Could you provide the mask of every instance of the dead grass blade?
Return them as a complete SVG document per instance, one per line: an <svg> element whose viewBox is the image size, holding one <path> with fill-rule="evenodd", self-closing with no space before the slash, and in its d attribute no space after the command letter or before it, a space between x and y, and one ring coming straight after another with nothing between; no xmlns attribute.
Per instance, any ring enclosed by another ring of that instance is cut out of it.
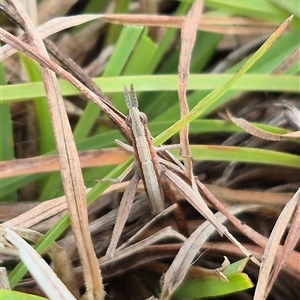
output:
<svg viewBox="0 0 300 300"><path fill-rule="evenodd" d="M61 76L67 80L71 83L89 99L94 103L105 113L109 116L113 122L117 124L118 127L127 139L130 140L129 129L124 120L125 118L123 114L122 114L103 98L100 97L88 88L72 75L66 71L64 69L48 58L40 53L35 51L34 48L23 42L19 40L8 32L1 28L0 29L0 40L8 44L32 58L42 65L44 65L57 74Z"/></svg>
<svg viewBox="0 0 300 300"><path fill-rule="evenodd" d="M72 294L78 299L80 298L80 294L78 286L76 283L76 281L74 269L65 249L59 246L54 241L45 252L49 255L53 264L54 269L55 273L58 277L65 285ZM13 227L13 230L22 238L26 240L36 244L42 239L43 235L36 231L28 229L22 229Z"/></svg>
<svg viewBox="0 0 300 300"><path fill-rule="evenodd" d="M99 259L99 264L105 268L107 264L115 263L118 261L123 259L131 255L135 255L136 252L146 247L154 244L157 243L162 240L169 239L167 238L177 239L181 242L187 240L184 236L180 234L169 226L168 226L157 232L151 236L148 237L120 251L118 249L115 253L115 256L112 258L107 257L109 256L104 256Z"/></svg>
<svg viewBox="0 0 300 300"><path fill-rule="evenodd" d="M58 220L61 216L61 214L67 210L67 205L65 196L50 200L40 203L36 202L36 206L30 209L27 209L22 213L4 222L3 225L9 227L30 228L39 223L43 222L44 225L50 217L54 217ZM123 183L115 184L106 189L102 194L103 195L108 194L115 191L124 191L128 183L124 181ZM5 214L14 209L9 204L7 207L2 205L0 211L1 221L7 219ZM141 184L138 190L139 192L143 192L143 188ZM92 189L86 189L85 192L87 193ZM46 226L42 226L47 228L46 231L50 228ZM89 230L92 231L92 229Z"/></svg>
<svg viewBox="0 0 300 300"><path fill-rule="evenodd" d="M203 216L212 224L221 236L225 235L230 241L240 248L243 253L247 256L249 256L252 261L258 265L260 265L259 261L229 232L225 226L220 223L212 212L208 207L203 199L197 190L192 189L188 184L177 175L169 170L167 169L163 172L168 180L187 201Z"/></svg>
<svg viewBox="0 0 300 300"><path fill-rule="evenodd" d="M283 100L283 106L287 108L286 109L285 114L288 119L295 127L295 128L300 129L300 108L299 108L295 105L288 103L288 101ZM299 46L298 56L299 58L300 56L300 48Z"/></svg>
<svg viewBox="0 0 300 300"><path fill-rule="evenodd" d="M18 255L29 271L41 288L45 293L49 299L58 300L74 300L76 299L69 291L63 283L59 280L57 276L50 267L34 249L27 243L15 232L9 228L5 227L2 227L4 236L6 240L10 242L18 251Z"/></svg>
<svg viewBox="0 0 300 300"><path fill-rule="evenodd" d="M186 277L190 279L197 278L215 278L220 280L224 282L228 282L228 280L226 276L221 272L223 272L227 269L230 264L230 262L226 256L224 256L224 260L221 266L221 267L216 268L214 269L210 269L197 266L190 266L190 267L187 273ZM250 260L247 257L246 261Z"/></svg>
<svg viewBox="0 0 300 300"><path fill-rule="evenodd" d="M0 267L0 289L9 290L10 290L10 287L8 279L7 272L5 267Z"/></svg>
<svg viewBox="0 0 300 300"><path fill-rule="evenodd" d="M190 236L180 249L168 270L163 278L162 293L159 300L167 300L171 299L173 292L177 289L184 279L195 257L204 243L210 236L214 231L215 229L210 222L206 221L197 228ZM240 212L250 208L249 206L245 206L235 206L230 209L231 213L236 214ZM218 213L213 216L218 220L219 223L223 223L226 219L226 218L222 213Z"/></svg>
<svg viewBox="0 0 300 300"><path fill-rule="evenodd" d="M61 17L52 19L46 23L39 26L37 30L41 38L44 39L51 35L52 35L66 29L83 24L90 21L101 18L102 15L96 14L90 15L82 15L66 17ZM8 45L1 46L0 57L1 61L7 58L18 51L12 47ZM13 15L13 19L18 23L21 21L15 16L15 12L6 11L9 16ZM28 42L28 38L25 33L17 37L24 42Z"/></svg>
<svg viewBox="0 0 300 300"><path fill-rule="evenodd" d="M282 237L290 219L296 208L298 213L299 209L300 195L300 190L299 188L293 197L285 207L276 222L273 229L264 252L262 263L260 270L257 284L254 296L254 300L259 300L266 299L269 289L270 276L273 265L274 260L276 256L276 253L280 245L280 241ZM299 228L299 219L295 222L294 229ZM286 249L287 252L290 252L290 249ZM299 238L299 230L297 235Z"/></svg>
<svg viewBox="0 0 300 300"><path fill-rule="evenodd" d="M272 205L276 207L282 207L289 201L293 194L291 193L280 193L261 191L246 190L232 189L222 187L215 185L204 184L208 190L218 199L222 202L232 203L254 203L264 205Z"/></svg>
<svg viewBox="0 0 300 300"><path fill-rule="evenodd" d="M284 244L281 255L280 256L273 271L271 279L268 286L268 293L270 292L273 285L277 277L279 272L282 268L285 263L290 256L300 237L300 201L298 201L297 206L296 212L293 218L293 220ZM299 189L297 193L298 195L298 199L300 199L299 194ZM298 265L298 266L300 270L300 266Z"/></svg>
<svg viewBox="0 0 300 300"><path fill-rule="evenodd" d="M203 216L211 223L215 226L215 228L221 236L227 231L226 227L221 224L216 220L214 215L210 209L207 206L203 199L198 192L193 189L183 180L176 174L170 170L166 169L164 172L165 176L172 186L174 186L177 191Z"/></svg>
<svg viewBox="0 0 300 300"><path fill-rule="evenodd" d="M218 17L204 16L197 24L197 29L199 30L218 33L225 34L250 34L272 32L278 27L274 24L269 22L259 21L251 19L236 17ZM154 15L138 14L130 15L106 14L102 16L104 21L116 24L129 25L155 26L162 27L168 27L181 28L184 21L185 17L162 16L163 15L158 16Z"/></svg>
<svg viewBox="0 0 300 300"><path fill-rule="evenodd" d="M199 23L202 12L203 6L203 0L198 0L193 4L184 21L182 26L181 33L181 45L178 69L178 90L180 109L180 117L183 118L188 114L189 110L186 98L186 92L188 83L189 75L189 69L192 52L194 45L196 37L197 29L197 24ZM193 189L197 190L196 186L193 173L192 159L191 151L189 145L189 126L188 124L180 130L180 136L181 154L187 173L188 177L192 184Z"/></svg>
<svg viewBox="0 0 300 300"><path fill-rule="evenodd" d="M4 161L0 162L0 168L1 178L5 178L23 175L51 172L57 171L60 167L58 157L57 155L49 155L45 156L33 157L22 159L17 159L9 161ZM81 168L87 168L95 166L102 166L115 165L120 164L126 160L129 156L128 152L122 149L116 148L108 149L84 151L78 153L80 161Z"/></svg>
<svg viewBox="0 0 300 300"><path fill-rule="evenodd" d="M7 221L3 225L11 227L29 228L40 222L49 218L67 209L67 205L66 201L65 196L63 196L56 199L45 201L21 214L14 218Z"/></svg>
<svg viewBox="0 0 300 300"><path fill-rule="evenodd" d="M114 256L115 250L123 229L124 227L130 211L138 183L138 181L141 179L136 171L135 173L131 179L124 193L119 206L118 213L113 231L110 243L106 253L107 256L112 258Z"/></svg>
<svg viewBox="0 0 300 300"><path fill-rule="evenodd" d="M83 267L83 271L87 290L87 299L104 299L104 291L100 269L97 264L97 260L88 228L88 219L84 184L83 180L77 151L63 101L55 74L43 65L41 65L41 72L48 102L55 139L60 161L62 181L67 201L71 224L77 243L79 253ZM25 30L37 53L40 53L47 58L49 57L45 47L30 19L19 2L12 0L10 2L23 22L22 28Z"/></svg>
<svg viewBox="0 0 300 300"><path fill-rule="evenodd" d="M241 232L250 239L263 248L265 248L268 242L267 238L261 235L246 224L244 224L237 218L226 209L215 197L201 182L197 180L197 183L204 197L216 207L218 211L222 212L233 225ZM293 264L293 260L298 260L298 256L297 252L293 251L291 255L294 258L292 259L289 258L289 265L293 270L295 272L300 272L299 267L297 270ZM278 253L276 253L276 258L280 260L281 251L283 251L283 247L279 245Z"/></svg>
<svg viewBox="0 0 300 300"><path fill-rule="evenodd" d="M142 234L146 232L149 227L150 227L162 217L167 215L176 209L177 205L178 204L174 204L168 207L160 213L152 218L148 223L143 226L140 230L131 237L117 249L119 251L125 248L139 238Z"/></svg>
<svg viewBox="0 0 300 300"><path fill-rule="evenodd" d="M300 137L300 131L293 132L284 134L276 134L265 131L256 127L244 119L242 118L238 118L234 117L227 109L227 115L230 120L236 125L248 133L259 138L272 141L278 141L294 139L299 139Z"/></svg>
<svg viewBox="0 0 300 300"><path fill-rule="evenodd" d="M235 216L228 212L228 211L222 203L208 190L204 184L202 184L199 180L195 180L200 190L202 195L219 211L223 213L232 224L241 232L246 236L262 247L265 247L267 243L267 239L258 233L246 224L242 224L240 220L238 220Z"/></svg>
<svg viewBox="0 0 300 300"><path fill-rule="evenodd" d="M273 70L272 74L277 75L277 74L281 74L286 70L296 63L298 60L299 62L300 52L300 46L299 46L282 61L276 68L276 69Z"/></svg>
<svg viewBox="0 0 300 300"><path fill-rule="evenodd" d="M100 14L91 14L87 15L83 15L55 18L39 26L37 29L42 39L65 29L80 25L84 23L98 19L111 23L126 25L136 25L181 28L185 18L183 17L162 16L150 15L136 15ZM195 25L195 29L225 34L244 34L267 33L274 31L276 29L276 25L271 23L252 20L244 18L230 18L228 17L224 18L220 17L216 18L208 16L203 16ZM1 49L0 54L1 61L5 59L16 52L16 50L5 44ZM27 41L24 34L19 37L22 40ZM7 10L3 10L8 14L11 13Z"/></svg>

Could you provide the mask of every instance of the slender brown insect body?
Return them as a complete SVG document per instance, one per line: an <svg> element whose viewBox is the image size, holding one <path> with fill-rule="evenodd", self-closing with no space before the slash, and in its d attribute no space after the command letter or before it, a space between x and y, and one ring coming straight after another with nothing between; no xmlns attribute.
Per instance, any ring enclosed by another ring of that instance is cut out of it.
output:
<svg viewBox="0 0 300 300"><path fill-rule="evenodd" d="M225 226L221 223L207 206L205 202L199 193L199 191L192 188L188 181L184 180L181 176L186 177L186 173L184 167L179 163L174 165L172 157L168 152L163 152L162 158L157 156L156 150L152 144L151 137L147 124L147 116L139 111L137 99L132 85L129 91L124 87L126 104L129 110L129 114L126 120L131 133L131 137L136 164L138 168L136 170L121 200L117 218L112 237L111 242L107 250L107 257L113 257L118 242L126 221L135 194L139 179L142 178L149 200L151 204L153 213L157 213L162 211L164 207L164 199L159 176L163 175L168 182L198 211L212 224L221 235L224 235L233 242L249 257L250 252L246 249L230 234ZM129 146L117 140L117 144L132 152L132 147ZM255 258L252 260L259 264ZM159 163L158 159L163 162ZM166 156L167 160L164 159Z"/></svg>
<svg viewBox="0 0 300 300"><path fill-rule="evenodd" d="M164 198L162 188L159 181L159 168L157 155L151 141L150 134L147 124L147 116L143 113L139 111L137 99L132 84L129 92L125 87L124 87L126 104L129 111L129 114L126 120L128 125L131 129L133 147L135 160L138 166L140 175L143 181L145 189L147 194L154 214L160 213L163 209Z"/></svg>

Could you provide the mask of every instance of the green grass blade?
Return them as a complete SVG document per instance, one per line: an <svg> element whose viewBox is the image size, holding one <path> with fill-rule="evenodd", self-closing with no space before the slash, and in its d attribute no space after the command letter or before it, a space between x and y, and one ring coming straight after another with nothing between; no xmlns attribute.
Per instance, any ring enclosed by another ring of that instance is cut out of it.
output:
<svg viewBox="0 0 300 300"><path fill-rule="evenodd" d="M290 14L292 14L298 18L300 18L300 7L299 0L291 0L287 1L275 0L267 0L271 3L279 7L284 10L285 10Z"/></svg>
<svg viewBox="0 0 300 300"><path fill-rule="evenodd" d="M274 22L275 21L280 22L290 16L289 14L274 5L266 0L239 1L231 0L207 0L205 3L207 7L216 8L214 9L227 11L234 15L238 15L250 17L256 19L260 19Z"/></svg>
<svg viewBox="0 0 300 300"><path fill-rule="evenodd" d="M190 125L189 130L192 135L196 135L208 133L231 133L244 132L234 124L220 120L194 120ZM104 148L115 147L114 141L115 139L124 140L120 133L116 130L111 131L92 136L77 142L76 144L78 151L85 151ZM19 176L14 178L10 178L10 182L2 181L2 193L3 197L9 193L38 179L40 179L46 176L46 174L35 174L37 175L23 176ZM192 146L195 155L198 160L215 160L217 154L221 162L223 156L218 153L211 152L210 146L202 146L207 148L203 149L199 148L198 151L196 147L201 147L199 146ZM159 134L163 130L167 129L172 123L171 119L166 121L156 122L149 122L149 129L154 136ZM284 134L290 131L277 127L264 124L252 123L254 126L272 133L280 134ZM108 170L104 170L101 166L101 172L97 170L97 175L89 182L85 177L86 186L93 186L95 177L101 178L104 171L106 175ZM229 154L223 159L227 161L233 158L238 159L236 150L233 150L234 154ZM244 156L251 155L248 151L238 153L241 157L240 161L245 161ZM256 155L261 159L265 159L262 157L268 157L269 152L263 152ZM292 166L297 163L297 158L293 158ZM253 158L252 163L262 163L254 159ZM300 143L300 140L293 140L290 142ZM277 157L277 161L281 162L281 157ZM56 189L56 194L60 190ZM213 155L209 156L210 152ZM264 164L269 162L265 161ZM251 162L249 159L247 162ZM52 193L53 191L53 185L52 187ZM53 154L54 152L48 153ZM47 194L43 196L46 197Z"/></svg>
<svg viewBox="0 0 300 300"><path fill-rule="evenodd" d="M246 133L234 124L226 121L213 119L196 119L191 122L189 126L189 133L192 135L198 135L208 133ZM150 122L149 124L149 128L151 132L154 136L159 134L161 131L165 130L172 125L172 120L166 120L168 121ZM285 134L291 132L285 129L279 127L273 126L267 124L255 123L251 123L252 125L257 127L268 132L278 134ZM300 140L294 139L290 142L300 143Z"/></svg>
<svg viewBox="0 0 300 300"><path fill-rule="evenodd" d="M172 299L178 299L195 298L199 299L203 297L207 297L220 296L233 293L247 289L253 287L253 284L246 274L242 273L249 259L250 258L246 257L229 265L222 273L227 276L228 282L223 282L215 278L197 278L183 282L181 286L175 292Z"/></svg>
<svg viewBox="0 0 300 300"><path fill-rule="evenodd" d="M163 37L152 60L151 65L148 71L149 74L153 72L158 66L162 61L162 59L165 55L170 47L174 38L175 38L178 31L178 29L174 28L167 28L166 32ZM190 7L190 4L182 3L180 3L174 14L176 16L186 15L186 14Z"/></svg>
<svg viewBox="0 0 300 300"><path fill-rule="evenodd" d="M252 148L245 148L229 146L202 145L201 145L191 145L191 149L194 160L205 161L218 161L239 162L260 164L264 164L282 166L296 168L300 168L300 156L295 155L291 154L268 150ZM180 153L173 151L179 156Z"/></svg>
<svg viewBox="0 0 300 300"><path fill-rule="evenodd" d="M287 57L299 46L298 40L299 32L299 27L281 36L267 52L260 58L259 63L256 63L240 80L251 74L260 75L266 75L270 73ZM168 101L167 105L168 109L163 110L157 116L156 120L163 120L167 119L176 120L177 116L179 116L178 98L176 94L173 98L167 97L161 100ZM214 103L203 113L201 117L205 116L231 100L239 94L239 91L234 91L230 88L227 92ZM203 86L203 90L198 89L190 95L188 97L188 102L190 107L194 106L202 99L207 96L211 90L205 83ZM242 62L229 69L226 73L231 74L237 72L242 65ZM299 94L299 77L294 76L294 84L295 92ZM299 64L297 62L293 65L297 67L290 69L289 75L293 75L297 74L297 69L299 68ZM251 80L251 85L257 85L261 78L257 76L257 80ZM205 79L200 79L197 85L202 87L202 82L206 83ZM250 84L248 82L248 88L244 87L246 92L249 88ZM239 85L239 80L234 86ZM273 84L271 80L269 84Z"/></svg>
<svg viewBox="0 0 300 300"><path fill-rule="evenodd" d="M102 77L114 76L118 76L124 67L129 57L135 46L138 39L143 31L143 27L128 27L124 27L119 38L112 56L109 61L105 71ZM90 101L87 106L76 127L74 131L74 136L75 140L79 140L87 136L95 121L99 114L100 110L97 106Z"/></svg>
<svg viewBox="0 0 300 300"><path fill-rule="evenodd" d="M105 36L106 38L104 44L107 45L115 44L118 40L121 32L122 31L122 27L118 25L114 24L109 24L108 30L106 35ZM114 13L117 14L127 13L131 0L120 0L116 2L115 5Z"/></svg>
<svg viewBox="0 0 300 300"><path fill-rule="evenodd" d="M34 106L37 123L37 127L39 136L39 150L40 154L44 154L54 149L55 149L55 145L54 134L52 129L52 125L48 107L47 100L45 97L41 97L34 99ZM41 82L42 80L40 70L36 62L27 57L20 53L19 55L28 75L29 79L33 82Z"/></svg>
<svg viewBox="0 0 300 300"><path fill-rule="evenodd" d="M157 45L145 34L143 34L137 43L136 46L131 55L122 74L123 75L120 79L124 78L123 76L138 75L148 74L148 70L151 63L151 60L157 49ZM128 109L127 108L124 100L124 96L123 92L114 94L111 100L114 105L119 110L125 114L127 114ZM124 82L120 85L123 89ZM145 54L147 54L147 60L145 60Z"/></svg>
<svg viewBox="0 0 300 300"><path fill-rule="evenodd" d="M151 61L153 56L156 51L157 47L155 43L147 36L143 35L137 44L130 60L126 66L124 72L127 76L141 74L148 74L148 70L151 64ZM145 54L147 54L147 60L145 60Z"/></svg>
<svg viewBox="0 0 300 300"><path fill-rule="evenodd" d="M103 87L103 91L107 93L123 93L123 84L127 85L134 82L136 92L147 91L177 91L178 87L178 75L137 75L135 76L123 76L104 78L97 78L93 80L100 86ZM245 73L233 87L228 87L228 91L242 92L243 91L266 91L299 93L299 77L292 75L247 74L246 74ZM3 93L3 97L0 101L0 104L5 104L15 102L27 101L33 98L43 97L45 93L42 87L42 83L35 83L17 84L13 86L0 86L0 93ZM225 74L191 74L189 80L188 91L209 91L218 88L230 79L233 75ZM60 88L63 96L72 96L81 94L78 90L67 82L59 79ZM297 72L299 66L293 71ZM173 104L178 106L177 101ZM154 100L157 98L151 98Z"/></svg>
<svg viewBox="0 0 300 300"><path fill-rule="evenodd" d="M0 157L0 161L9 160L14 159L13 136L12 123L10 109L10 105L6 103L0 103ZM4 72L4 68L2 63L0 63L0 85L2 86L6 85ZM0 92L1 99L3 96L3 92Z"/></svg>
<svg viewBox="0 0 300 300"><path fill-rule="evenodd" d="M196 279L183 283L174 294L171 300L180 299L200 299L206 297L213 297L231 294L248 289L253 287L253 284L249 278L245 273L240 274L232 274L227 276L228 282L224 282L217 279L209 278L211 279Z"/></svg>
<svg viewBox="0 0 300 300"><path fill-rule="evenodd" d="M14 158L14 145L13 141L14 139L10 108L10 104L0 103L0 161L13 160ZM4 201L7 202L15 202L17 199L17 195L16 188L7 193L3 190L5 185L11 185L13 180L13 179L9 178L5 179L0 178L0 202ZM0 63L0 85L4 86L6 84L4 72L4 67L2 63ZM3 95L0 91L0 96L2 99Z"/></svg>
<svg viewBox="0 0 300 300"><path fill-rule="evenodd" d="M138 40L144 29L143 27L137 26L128 26L124 27L119 38L114 51L111 57L103 74L103 76L117 76L122 71ZM76 126L73 134L76 141L80 140L86 137L90 131L100 113L100 109L96 105L90 101L87 105L82 116L80 118ZM60 183L60 176L57 174L52 174L47 182L43 185L43 189L40 194L39 201L59 196L62 191Z"/></svg>
<svg viewBox="0 0 300 300"><path fill-rule="evenodd" d="M34 295L24 293L8 290L6 290L0 289L0 295L1 299L6 300L4 299L17 300L47 300L47 298L42 297Z"/></svg>
<svg viewBox="0 0 300 300"><path fill-rule="evenodd" d="M36 249L39 254L45 251L53 241L55 241L62 233L62 232L66 230L69 225L69 219L67 214L55 225L47 232L41 241L37 244ZM95 185L92 189L87 195L87 200L88 206L102 194L111 184L111 182L100 182ZM19 263L11 272L9 275L9 280L11 288L14 288L16 285L22 278L26 273L26 268L23 263ZM111 172L105 178L116 178L122 174L125 170L132 162L133 158L131 157L122 164L117 167Z"/></svg>
<svg viewBox="0 0 300 300"><path fill-rule="evenodd" d="M153 142L154 145L160 145L178 131L197 117L200 116L230 88L234 83L242 77L245 73L271 46L282 33L288 25L291 19L289 19L283 23L269 38L255 53L254 55L250 57L246 63L242 66L240 70L229 79L226 84L216 89L208 95L193 108L190 113L170 127L169 129L165 131L154 139Z"/></svg>

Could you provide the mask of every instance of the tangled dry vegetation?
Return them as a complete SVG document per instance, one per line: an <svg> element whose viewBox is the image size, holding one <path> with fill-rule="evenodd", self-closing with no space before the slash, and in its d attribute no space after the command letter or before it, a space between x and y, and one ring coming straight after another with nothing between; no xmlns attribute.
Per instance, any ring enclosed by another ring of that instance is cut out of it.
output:
<svg viewBox="0 0 300 300"><path fill-rule="evenodd" d="M56 1L41 1L38 5L25 9L15 0L5 0L1 5L1 39L4 45L1 49L1 170L1 284L3 299L19 299L17 294L7 294L9 289L52 299L192 299L224 294L221 299L299 299L300 258L299 231L300 134L299 67L299 14L284 22L291 13L286 7L277 6L277 1L255 0L262 12L240 7L234 0L222 5L216 1L157 1L64 1L59 6ZM131 133L123 115L128 113L123 97L123 85L134 84L142 111L147 114L154 145L158 146L162 143L181 145L181 152L177 149L170 151L186 165L177 165L174 157L163 151L158 153L161 173L159 179L164 194L165 210L153 216L142 180L134 187L126 191L134 172L130 171L121 183L100 180L119 177L133 160L130 153L115 146L114 139L131 140ZM116 220L126 216L117 214L124 192L135 197L114 255L106 255ZM241 292L223 284L228 281L241 285ZM239 70L236 85L230 78ZM21 29L26 33L16 39ZM249 73L243 74L254 64ZM233 270L237 261L238 270ZM36 253L42 253L43 260Z"/></svg>

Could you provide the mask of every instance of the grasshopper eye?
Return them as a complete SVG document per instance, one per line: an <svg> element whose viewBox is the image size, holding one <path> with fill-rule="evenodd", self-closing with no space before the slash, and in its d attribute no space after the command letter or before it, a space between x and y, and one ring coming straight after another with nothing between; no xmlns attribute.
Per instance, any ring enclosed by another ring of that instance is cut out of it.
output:
<svg viewBox="0 0 300 300"><path fill-rule="evenodd" d="M147 124L148 123L148 119L146 115L146 114L141 112L140 115L140 119L143 124Z"/></svg>
<svg viewBox="0 0 300 300"><path fill-rule="evenodd" d="M130 115L126 116L126 119L125 120L127 125L130 126L131 126L132 122L131 116Z"/></svg>

